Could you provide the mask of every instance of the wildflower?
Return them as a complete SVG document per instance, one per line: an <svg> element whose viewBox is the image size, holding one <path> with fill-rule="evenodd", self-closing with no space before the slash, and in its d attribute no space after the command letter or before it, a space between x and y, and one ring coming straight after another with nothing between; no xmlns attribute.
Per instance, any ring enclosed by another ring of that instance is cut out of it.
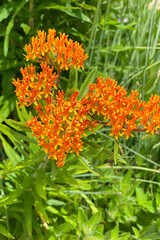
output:
<svg viewBox="0 0 160 240"><path fill-rule="evenodd" d="M147 104L145 101L139 100L138 96L138 92L132 90L130 95L126 97L127 92L124 88L118 85L115 80L109 78L105 79L101 77L97 77L97 84L92 84L90 83L89 87L89 91L86 95L83 101L87 101L87 105L91 112L95 114L103 116L104 119L108 120L108 122L101 121L96 123L112 126L110 136L115 135L116 140L120 136L126 135L127 140L129 136L133 136L132 132L142 130L147 132L151 132L152 134L160 128L160 117L159 113L160 108L159 103L160 105L160 97L155 95L154 97L153 94ZM139 125L141 125L141 129L138 128Z"/></svg>
<svg viewBox="0 0 160 240"><path fill-rule="evenodd" d="M62 34L60 32L60 37L56 37L56 30L54 29L49 29L47 34L43 31L40 30L36 33L38 33L38 37L32 37L31 42L31 44L25 45L25 49L27 53L26 59L27 61L31 59L33 60L37 60L41 62L42 62L56 66L60 69L63 70L67 70L73 68L78 68L82 67L82 69L84 69L83 65L85 60L88 58L88 54L84 54L84 50L80 44L70 39L68 39L68 35Z"/></svg>
<svg viewBox="0 0 160 240"><path fill-rule="evenodd" d="M132 91L127 97L127 91L114 80L110 78L105 79L101 77L97 77L97 82L93 84L89 83L89 91L85 94L81 100L78 100L78 93L76 90L70 97L66 97L63 90L58 90L58 86L60 79L61 70L68 70L72 68L83 68L84 60L88 58L80 44L70 39L64 33L57 37L55 29L49 29L48 34L43 31L39 30L37 38L32 36L31 43L25 46L27 54L26 59L27 61L31 59L39 63L38 72L36 67L32 64L20 69L22 75L22 79L14 79L13 82L16 88L15 92L19 100L20 107L33 105L37 115L26 122L27 127L30 127L39 144L48 155L48 157L56 160L57 167L62 167L68 154L73 153L79 154L83 149L83 144L82 137L86 135L85 131L88 130L94 133L93 128L100 124L111 126L111 131L110 135L117 139L121 136L125 135L127 140L131 135L133 138L133 131L141 130L152 134L159 130L160 126L160 97L156 95L152 95L147 103L139 99L138 91ZM105 121L94 120L96 115Z"/></svg>

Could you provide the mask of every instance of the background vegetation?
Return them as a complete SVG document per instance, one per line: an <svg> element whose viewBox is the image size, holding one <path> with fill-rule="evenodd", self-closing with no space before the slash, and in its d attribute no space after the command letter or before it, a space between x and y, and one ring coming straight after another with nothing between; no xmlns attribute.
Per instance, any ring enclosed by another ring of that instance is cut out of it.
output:
<svg viewBox="0 0 160 240"><path fill-rule="evenodd" d="M152 9L147 9L151 0L90 0L86 1L78 0L1 0L0 7L0 137L0 152L1 156L0 167L0 239L36 240L73 239L97 240L102 239L109 240L160 239L160 171L160 150L159 135L149 136L142 133L133 134L135 137L128 140L121 138L119 144L119 153L116 157L118 164L114 164L115 153L114 148L114 138L109 137L109 128L101 128L96 135L91 134L84 139L85 145L84 150L80 156L69 155L63 168L57 169L55 163L51 160L47 163L45 155L37 144L30 131L25 126L25 121L30 119L32 108L28 113L25 108L19 109L16 105L16 98L12 82L13 78L20 77L20 66L25 67L24 56L24 46L39 29L46 31L50 28L54 28L59 32L68 34L72 39L81 43L89 56L86 62L85 71L78 70L78 88L80 88L88 73L93 70L95 75L109 76L115 79L129 91L138 88L142 99L148 100L151 94L160 94L159 71L160 58L159 54L160 44L159 38L160 32L159 10L157 10L155 4ZM71 77L67 71L62 76L60 86L65 92L69 83L72 89ZM92 77L90 81L96 80Z"/></svg>

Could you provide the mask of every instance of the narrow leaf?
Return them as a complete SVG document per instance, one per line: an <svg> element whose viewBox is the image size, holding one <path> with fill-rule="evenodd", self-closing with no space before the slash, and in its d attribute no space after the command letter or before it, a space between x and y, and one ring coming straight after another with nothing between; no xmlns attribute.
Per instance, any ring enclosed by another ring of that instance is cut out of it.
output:
<svg viewBox="0 0 160 240"><path fill-rule="evenodd" d="M32 182L33 182L33 178L31 177L30 177L27 179L21 184L19 186L17 189L7 196L3 198L0 199L0 207L10 204L12 204L16 203L17 198L30 186L31 186Z"/></svg>
<svg viewBox="0 0 160 240"><path fill-rule="evenodd" d="M81 208L79 208L78 213L78 219L81 231L82 230L83 226L86 225L86 224L88 220L86 215L83 209Z"/></svg>
<svg viewBox="0 0 160 240"><path fill-rule="evenodd" d="M7 118L9 114L14 110L15 106L15 97L10 97L10 98L4 101L3 104L3 105L0 110L0 115L1 115L6 118L6 116ZM0 116L0 124L3 120Z"/></svg>
<svg viewBox="0 0 160 240"><path fill-rule="evenodd" d="M98 212L94 214L89 220L86 225L88 227L91 229L91 232L95 231L96 227L99 222L101 217L101 213L99 212Z"/></svg>
<svg viewBox="0 0 160 240"><path fill-rule="evenodd" d="M0 133L0 138L1 138L4 149L8 157L12 163L13 167L14 166L19 162L21 161L21 158L18 154L9 144L1 134Z"/></svg>
<svg viewBox="0 0 160 240"><path fill-rule="evenodd" d="M12 239L15 239L14 236L12 236L6 228L1 224L0 225L0 233L5 236Z"/></svg>
<svg viewBox="0 0 160 240"><path fill-rule="evenodd" d="M37 173L36 186L36 190L39 196L45 200L46 200L46 174L44 168L39 168L41 169L38 169Z"/></svg>
<svg viewBox="0 0 160 240"><path fill-rule="evenodd" d="M62 182L67 183L73 185L78 185L78 183L76 179L68 172L66 171L60 170L58 173L56 178L57 182Z"/></svg>
<svg viewBox="0 0 160 240"><path fill-rule="evenodd" d="M112 231L111 236L111 240L118 240L119 226L118 224L117 224Z"/></svg>
<svg viewBox="0 0 160 240"><path fill-rule="evenodd" d="M80 153L79 159L80 161L88 170L96 175L100 176L101 175L102 177L102 174L99 170L99 169L94 166L89 160L82 155L82 153Z"/></svg>
<svg viewBox="0 0 160 240"><path fill-rule="evenodd" d="M118 155L119 145L118 141L115 139L114 148L114 158L115 166L117 163L117 159Z"/></svg>
<svg viewBox="0 0 160 240"><path fill-rule="evenodd" d="M32 201L32 197L31 192L27 191L26 191L24 195L24 207L25 227L29 236L32 236L32 216L33 218L32 213L32 206L33 202Z"/></svg>
<svg viewBox="0 0 160 240"><path fill-rule="evenodd" d="M49 223L49 220L47 214L45 210L44 204L42 198L40 198L36 191L36 190L33 186L33 191L32 191L35 202L35 206L36 210L43 219L48 223Z"/></svg>
<svg viewBox="0 0 160 240"><path fill-rule="evenodd" d="M94 204L89 198L88 196L87 198L87 195L83 193L81 195L86 201L92 210L93 214L95 215L98 211L98 210ZM88 224L87 226L89 227Z"/></svg>
<svg viewBox="0 0 160 240"><path fill-rule="evenodd" d="M16 16L21 9L29 0L25 0L21 1L21 2L16 9L13 15L12 16L12 17L8 25L7 25L5 37L4 42L4 56L6 57L8 52L9 38L10 31L11 31L14 25L14 20Z"/></svg>
<svg viewBox="0 0 160 240"><path fill-rule="evenodd" d="M97 67L95 67L88 75L84 82L83 83L80 89L78 98L80 101L83 97L85 92L86 93L87 93L89 89L89 83L93 83L97 75Z"/></svg>
<svg viewBox="0 0 160 240"><path fill-rule="evenodd" d="M78 80L78 73L77 69L71 69L69 75L69 82L67 87L67 91L73 88L77 89L75 88L77 88Z"/></svg>

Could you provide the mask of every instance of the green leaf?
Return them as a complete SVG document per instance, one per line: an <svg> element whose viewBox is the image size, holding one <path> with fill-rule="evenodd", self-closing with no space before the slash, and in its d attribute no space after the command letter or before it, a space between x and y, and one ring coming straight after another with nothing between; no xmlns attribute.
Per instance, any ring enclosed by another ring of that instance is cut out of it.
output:
<svg viewBox="0 0 160 240"><path fill-rule="evenodd" d="M53 181L55 179L57 174L59 170L59 169L56 164L56 161L53 160L52 163L52 175Z"/></svg>
<svg viewBox="0 0 160 240"><path fill-rule="evenodd" d="M49 212L53 214L58 216L63 217L63 214L60 213L59 210L58 210L55 208L51 206L47 206L45 209Z"/></svg>
<svg viewBox="0 0 160 240"><path fill-rule="evenodd" d="M71 224L67 222L66 222L62 224L57 227L55 225L54 231L55 229L56 235L61 235L67 232L70 232Z"/></svg>
<svg viewBox="0 0 160 240"><path fill-rule="evenodd" d="M15 131L9 127L3 124L0 124L0 132L1 132L7 136L12 140L10 141L14 140L12 141L18 142L22 144L22 140L27 142L31 142L35 144L37 144L37 141L36 141L32 138L26 136L22 134ZM8 122L6 118L5 122L8 123L9 121ZM24 132L25 127L23 130ZM13 124L10 125L13 126ZM22 125L23 127L23 124Z"/></svg>
<svg viewBox="0 0 160 240"><path fill-rule="evenodd" d="M16 121L12 119L10 119L3 118L2 115L0 115L0 117L2 117L3 119L3 121L5 121L7 125L8 125L17 130L20 131L26 132L27 131L31 131L30 128L26 127L26 124L21 122ZM35 142L35 141L32 137L32 141L30 137L30 139L31 141Z"/></svg>
<svg viewBox="0 0 160 240"><path fill-rule="evenodd" d="M57 187L57 186L51 179L47 178L47 183L52 189L53 190L49 192L49 194L54 196L56 198L61 198L66 200L67 201L73 203L71 204L76 204L76 202L74 202L71 198L61 191L59 187Z"/></svg>
<svg viewBox="0 0 160 240"><path fill-rule="evenodd" d="M90 228L91 232L95 231L96 227L100 220L101 216L101 212L96 212L88 221L86 225L86 226Z"/></svg>
<svg viewBox="0 0 160 240"><path fill-rule="evenodd" d="M83 190L87 190L85 191L91 190L92 187L91 187L90 183L86 183L84 180L80 181L82 180L78 180L79 188Z"/></svg>
<svg viewBox="0 0 160 240"><path fill-rule="evenodd" d="M48 240L56 240L54 236L52 235L51 235Z"/></svg>
<svg viewBox="0 0 160 240"><path fill-rule="evenodd" d="M35 164L43 161L45 156L46 156L45 152L40 149L38 151L31 155L27 161L25 160L27 159L23 160L17 164L17 168L26 168L24 167L35 165Z"/></svg>
<svg viewBox="0 0 160 240"><path fill-rule="evenodd" d="M0 132L1 132L7 136L12 142L14 145L19 151L23 157L28 158L28 153L24 150L25 148L28 152L33 153L32 149L24 142L22 140L30 142L33 142L33 139L30 138L13 130L9 127L3 124L0 124ZM35 142L36 144L36 141Z"/></svg>
<svg viewBox="0 0 160 240"><path fill-rule="evenodd" d="M22 24L20 25L23 30L24 31L26 35L30 32L31 28L30 26L24 23L20 23Z"/></svg>
<svg viewBox="0 0 160 240"><path fill-rule="evenodd" d="M86 225L86 224L88 220L86 215L83 209L81 208L79 208L78 213L78 220L81 231L82 230L84 225Z"/></svg>
<svg viewBox="0 0 160 240"><path fill-rule="evenodd" d="M13 167L14 166L19 162L21 161L21 158L18 154L10 145L0 133L0 138L1 138L4 149L8 157L12 163Z"/></svg>
<svg viewBox="0 0 160 240"><path fill-rule="evenodd" d="M102 174L98 168L97 168L84 156L83 155L81 152L80 155L78 158L83 165L91 172L95 174L95 175L102 176Z"/></svg>
<svg viewBox="0 0 160 240"><path fill-rule="evenodd" d="M35 203L35 206L36 210L43 219L48 223L49 223L49 220L47 214L45 210L44 204L42 198L40 197L39 196L36 191L35 187L31 188L33 189L32 191Z"/></svg>
<svg viewBox="0 0 160 240"><path fill-rule="evenodd" d="M43 7L43 5L38 8L38 10L41 9L54 9L59 10L66 13L68 15L72 17L77 18L85 22L87 22L91 23L91 21L88 16L81 12L79 8L80 7L73 7L69 5L67 6L59 5L54 3L50 3L50 5L44 5Z"/></svg>
<svg viewBox="0 0 160 240"><path fill-rule="evenodd" d="M119 227L118 223L114 228L111 233L111 240L118 240Z"/></svg>
<svg viewBox="0 0 160 240"><path fill-rule="evenodd" d="M32 236L32 217L33 219L32 213L32 209L33 201L32 196L30 191L26 191L24 195L24 214L25 224L25 228L29 236Z"/></svg>
<svg viewBox="0 0 160 240"><path fill-rule="evenodd" d="M3 120L1 116L6 117L4 118L8 117L9 114L14 110L15 106L15 97L10 97L10 98L4 101L3 104L3 105L0 110L0 116L1 114L0 119L0 124Z"/></svg>
<svg viewBox="0 0 160 240"><path fill-rule="evenodd" d="M160 233L157 228L157 223L155 221L151 221L153 222L149 225L143 228L143 230L142 230L140 235L140 239L145 240L152 240L150 239L155 240L159 240Z"/></svg>
<svg viewBox="0 0 160 240"><path fill-rule="evenodd" d="M115 166L117 164L117 160L119 147L119 143L115 138L114 149L114 158Z"/></svg>
<svg viewBox="0 0 160 240"><path fill-rule="evenodd" d="M122 179L121 184L121 191L126 191L130 186L131 177L132 173L132 170L128 170L128 171Z"/></svg>
<svg viewBox="0 0 160 240"><path fill-rule="evenodd" d="M120 29L127 29L136 30L135 26L134 28L133 26L137 24L136 22L132 22L131 24L117 24L116 27Z"/></svg>
<svg viewBox="0 0 160 240"><path fill-rule="evenodd" d="M10 12L8 11L9 10L4 7L0 7L0 13L1 11L0 18L0 22L1 22L9 16Z"/></svg>
<svg viewBox="0 0 160 240"><path fill-rule="evenodd" d="M28 113L25 106L23 105L22 104L22 108L21 108L23 116L24 116L25 121L27 121L31 118L31 114L28 114Z"/></svg>
<svg viewBox="0 0 160 240"><path fill-rule="evenodd" d="M17 67L21 66L22 63L17 61L18 60L8 59L10 60L4 59L2 60L0 60L0 71L3 71L11 69Z"/></svg>
<svg viewBox="0 0 160 240"><path fill-rule="evenodd" d="M37 173L36 186L36 190L39 196L45 200L46 200L46 173L44 168L39 168L41 169L38 169Z"/></svg>
<svg viewBox="0 0 160 240"><path fill-rule="evenodd" d="M91 5L85 4L84 2L82 3L78 3L77 1L74 3L78 6L80 6L80 7L85 9L86 10L95 11L96 9L96 7Z"/></svg>
<svg viewBox="0 0 160 240"><path fill-rule="evenodd" d="M86 201L92 210L93 214L95 214L99 211L98 210L92 201L88 198L86 194L82 193L81 194L81 195Z"/></svg>
<svg viewBox="0 0 160 240"><path fill-rule="evenodd" d="M8 230L1 224L0 225L0 233L5 236L12 239L15 239L14 236L12 236Z"/></svg>
<svg viewBox="0 0 160 240"><path fill-rule="evenodd" d="M83 83L80 89L78 99L81 100L83 98L84 94L88 92L89 88L89 83L93 83L97 75L97 67L95 67L88 75L84 82Z"/></svg>
<svg viewBox="0 0 160 240"><path fill-rule="evenodd" d="M21 110L20 109L19 105L17 104L16 103L16 108L18 115L19 118L22 123L25 123L26 122Z"/></svg>
<svg viewBox="0 0 160 240"><path fill-rule="evenodd" d="M153 134L147 134L143 136L142 139L142 140L146 140L152 138L153 138Z"/></svg>
<svg viewBox="0 0 160 240"><path fill-rule="evenodd" d="M71 69L69 75L69 80L67 88L67 91L73 88L73 89L77 89L78 79L78 70L76 69Z"/></svg>
<svg viewBox="0 0 160 240"><path fill-rule="evenodd" d="M88 236L83 239L85 240L100 240L99 237L93 236Z"/></svg>
<svg viewBox="0 0 160 240"><path fill-rule="evenodd" d="M105 158L111 159L115 156L113 156L113 152L108 149L103 147L95 142L87 139L86 138L82 138L83 142L89 146L89 147L93 150L97 149L95 150L106 157Z"/></svg>
<svg viewBox="0 0 160 240"><path fill-rule="evenodd" d="M139 238L140 234L140 233L136 227L132 227L134 233L137 239Z"/></svg>
<svg viewBox="0 0 160 240"><path fill-rule="evenodd" d="M156 193L156 203L158 208L160 208L160 193Z"/></svg>
<svg viewBox="0 0 160 240"><path fill-rule="evenodd" d="M60 200L54 199L49 199L47 202L48 205L60 206L64 206L65 204L65 202Z"/></svg>
<svg viewBox="0 0 160 240"><path fill-rule="evenodd" d="M12 2L8 2L10 3L4 4L0 7L0 14L1 12L0 17L0 22L1 22L9 16L12 11L13 11L16 6L17 8L18 3L14 2L15 3Z"/></svg>
<svg viewBox="0 0 160 240"><path fill-rule="evenodd" d="M17 7L13 15L12 16L12 17L8 25L7 25L5 37L4 42L4 56L6 57L8 53L9 40L9 36L10 32L12 29L14 25L14 20L16 16L21 9L29 0L24 0L22 1L21 1L19 5Z"/></svg>
<svg viewBox="0 0 160 240"><path fill-rule="evenodd" d="M0 207L11 204L15 204L17 200L17 199L26 189L32 185L33 181L33 177L29 176L31 177L27 178L24 182L21 183L23 184L19 184L19 187L10 194L5 197L0 199Z"/></svg>
<svg viewBox="0 0 160 240"><path fill-rule="evenodd" d="M67 171L61 170L59 170L57 174L56 181L60 183L61 182L67 183L73 185L78 185L78 183L76 179Z"/></svg>
<svg viewBox="0 0 160 240"><path fill-rule="evenodd" d="M143 205L147 200L147 195L145 194L144 193L143 189L138 187L136 189L136 195L137 201L139 205Z"/></svg>
<svg viewBox="0 0 160 240"><path fill-rule="evenodd" d="M111 50L114 52L122 52L127 51L133 49L133 47L127 46L118 45L114 45L113 49Z"/></svg>

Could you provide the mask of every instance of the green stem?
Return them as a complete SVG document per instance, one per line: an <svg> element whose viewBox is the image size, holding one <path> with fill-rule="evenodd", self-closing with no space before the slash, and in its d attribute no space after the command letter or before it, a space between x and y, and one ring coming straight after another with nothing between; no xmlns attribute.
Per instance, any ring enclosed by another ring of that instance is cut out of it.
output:
<svg viewBox="0 0 160 240"><path fill-rule="evenodd" d="M56 96L58 92L58 88L60 80L61 70L59 68L58 73L57 82L56 83L57 89L55 89L54 94L54 100L56 100Z"/></svg>
<svg viewBox="0 0 160 240"><path fill-rule="evenodd" d="M34 10L34 0L30 0L29 3L29 11L31 14ZM30 16L29 21L29 25L33 30L34 26L34 20L32 16Z"/></svg>
<svg viewBox="0 0 160 240"><path fill-rule="evenodd" d="M152 172L155 173L159 173L160 175L160 169L157 170L155 169L148 168L136 166L116 166L102 165L104 166L100 166L97 168L104 169L135 169L139 170Z"/></svg>

